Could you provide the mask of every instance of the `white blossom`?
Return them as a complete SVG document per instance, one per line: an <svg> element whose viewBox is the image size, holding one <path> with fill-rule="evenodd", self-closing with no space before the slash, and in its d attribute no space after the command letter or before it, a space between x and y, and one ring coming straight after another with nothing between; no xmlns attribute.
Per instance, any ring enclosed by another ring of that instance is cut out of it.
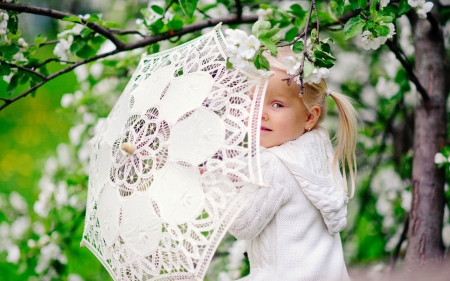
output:
<svg viewBox="0 0 450 281"><path fill-rule="evenodd" d="M80 275L71 273L71 274L68 275L68 281L82 281L84 280Z"/></svg>
<svg viewBox="0 0 450 281"><path fill-rule="evenodd" d="M93 78L98 79L99 79L103 72L104 67L102 63L99 62L92 64L89 70L89 71Z"/></svg>
<svg viewBox="0 0 450 281"><path fill-rule="evenodd" d="M298 73L301 63L298 59L291 56L287 56L283 58L286 68L286 73L291 75L295 75L298 74Z"/></svg>
<svg viewBox="0 0 450 281"><path fill-rule="evenodd" d="M18 246L14 244L10 246L7 249L8 254L7 255L7 261L12 263L16 263L19 261L20 257L20 250Z"/></svg>
<svg viewBox="0 0 450 281"><path fill-rule="evenodd" d="M207 13L210 17L215 18L227 16L229 15L229 11L225 5L221 3L213 2L217 5L215 7L207 10Z"/></svg>
<svg viewBox="0 0 450 281"><path fill-rule="evenodd" d="M239 269L242 264L244 256L243 253L245 252L246 248L246 241L244 240L236 240L230 248L229 247L228 263L226 267L228 269L228 273L229 275L233 280L239 277L240 277L240 271Z"/></svg>
<svg viewBox="0 0 450 281"><path fill-rule="evenodd" d="M447 162L447 158L441 153L439 152L435 154L434 161L436 164L440 164L445 163Z"/></svg>
<svg viewBox="0 0 450 281"><path fill-rule="evenodd" d="M432 2L427 2L422 5L418 6L416 9L417 14L419 18L423 19L427 18L427 13L431 11L434 5Z"/></svg>
<svg viewBox="0 0 450 281"><path fill-rule="evenodd" d="M33 232L39 236L43 236L44 235L46 230L44 224L41 222L38 221L33 223L32 228Z"/></svg>
<svg viewBox="0 0 450 281"><path fill-rule="evenodd" d="M380 37L374 37L374 35L369 31L367 30L363 32L362 37L362 44L364 49L368 50L372 49L375 50L379 48L381 44L380 39Z"/></svg>
<svg viewBox="0 0 450 281"><path fill-rule="evenodd" d="M16 239L22 239L23 236L26 231L30 228L31 222L30 218L27 216L21 216L14 221L11 226L11 235Z"/></svg>
<svg viewBox="0 0 450 281"><path fill-rule="evenodd" d="M0 35L5 35L7 32L7 28L9 17L8 13L4 10L0 10Z"/></svg>
<svg viewBox="0 0 450 281"><path fill-rule="evenodd" d="M28 206L25 200L20 194L15 191L12 191L9 196L9 201L12 207L16 210L23 213L27 212Z"/></svg>
<svg viewBox="0 0 450 281"><path fill-rule="evenodd" d="M69 107L73 103L74 99L73 95L69 93L67 93L63 95L61 99L61 106L65 108Z"/></svg>
<svg viewBox="0 0 450 281"><path fill-rule="evenodd" d="M67 184L65 182L61 182L58 184L57 191L55 196L55 200L58 207L60 207L68 205L69 198L68 200Z"/></svg>
<svg viewBox="0 0 450 281"><path fill-rule="evenodd" d="M393 81L392 80L388 80L387 81L385 77L380 77L378 80L376 87L376 90L379 95L387 99L388 99L392 98L395 94L397 94L400 89L399 85Z"/></svg>
<svg viewBox="0 0 450 281"><path fill-rule="evenodd" d="M254 59L253 58L260 47L260 43L258 39L253 35L248 36L244 31L237 29L234 30L230 29L225 30L226 37L225 39L228 45L227 48L226 53L229 58L229 60L233 65L237 67L244 68L250 64L249 60Z"/></svg>
<svg viewBox="0 0 450 281"><path fill-rule="evenodd" d="M81 65L74 69L74 72L77 78L78 82L82 82L86 80L88 78L89 74L88 70L86 65Z"/></svg>
<svg viewBox="0 0 450 281"><path fill-rule="evenodd" d="M71 156L70 154L69 145L64 143L62 143L57 146L57 151L59 163L64 167L68 167L72 162ZM79 126L83 126L85 125L81 125ZM77 145L79 143L78 141Z"/></svg>
<svg viewBox="0 0 450 281"><path fill-rule="evenodd" d="M72 43L73 39L72 35L71 37L70 35L68 39L62 38L59 41L56 45L53 51L53 53L54 55L59 57L62 60L67 61L70 53L70 46ZM63 61L62 64L65 64Z"/></svg>
<svg viewBox="0 0 450 281"><path fill-rule="evenodd" d="M41 254L38 259L38 263L35 269L36 273L40 273L44 272L45 269L49 267L51 261L56 260L57 260L64 264L67 260L63 253L62 252L59 246L54 243L49 243L49 244L42 247L40 252Z"/></svg>
<svg viewBox="0 0 450 281"><path fill-rule="evenodd" d="M412 200L412 196L411 192L404 190L401 194L402 201L401 202L401 207L407 212L409 212L411 208Z"/></svg>
<svg viewBox="0 0 450 281"><path fill-rule="evenodd" d="M257 51L260 47L260 43L258 39L253 35L250 35L240 44L239 49L240 54L246 59L252 59L255 55Z"/></svg>
<svg viewBox="0 0 450 281"><path fill-rule="evenodd" d="M29 45L27 43L23 38L19 38L18 41L18 45L24 47L24 48L28 48Z"/></svg>
<svg viewBox="0 0 450 281"><path fill-rule="evenodd" d="M26 63L28 60L25 58L23 53L21 52L19 52L14 55L13 56L13 63L17 64L20 63Z"/></svg>
<svg viewBox="0 0 450 281"><path fill-rule="evenodd" d="M256 13L258 16L258 20L262 20L266 21L272 19L273 17L273 9L269 8L267 9L258 9Z"/></svg>
<svg viewBox="0 0 450 281"><path fill-rule="evenodd" d="M379 7L380 5L380 9L382 9L387 6L390 2L390 0L380 0Z"/></svg>
<svg viewBox="0 0 450 281"><path fill-rule="evenodd" d="M313 72L308 76L303 78L303 81L306 83L313 83L315 84L320 83L321 79L324 79L328 77L329 73L329 69L325 68L321 67L323 68L314 68Z"/></svg>
<svg viewBox="0 0 450 281"><path fill-rule="evenodd" d="M443 242L446 248L450 246L450 226L449 224L445 224L442 230L442 236Z"/></svg>
<svg viewBox="0 0 450 281"><path fill-rule="evenodd" d="M389 34L385 37L388 39L391 39L393 36L394 35L396 34L395 29L395 25L392 23L388 23L386 24L381 24L387 26L388 26L390 30Z"/></svg>
<svg viewBox="0 0 450 281"><path fill-rule="evenodd" d="M408 0L408 4L412 7L413 7L413 8L424 4L425 2L425 0Z"/></svg>
<svg viewBox="0 0 450 281"><path fill-rule="evenodd" d="M81 140L81 136L85 130L86 129L86 125L84 124L80 124L73 127L69 130L69 136L71 144L76 145L78 145L79 144Z"/></svg>

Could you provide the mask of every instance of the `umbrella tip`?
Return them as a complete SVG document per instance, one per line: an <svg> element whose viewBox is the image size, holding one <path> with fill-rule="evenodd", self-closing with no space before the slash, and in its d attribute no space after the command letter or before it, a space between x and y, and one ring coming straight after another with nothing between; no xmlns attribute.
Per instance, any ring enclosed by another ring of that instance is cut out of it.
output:
<svg viewBox="0 0 450 281"><path fill-rule="evenodd" d="M81 248L85 246L85 242L83 241L81 241L80 244L80 248Z"/></svg>
<svg viewBox="0 0 450 281"><path fill-rule="evenodd" d="M222 22L219 22L214 28L214 30L217 30L221 28L222 24Z"/></svg>

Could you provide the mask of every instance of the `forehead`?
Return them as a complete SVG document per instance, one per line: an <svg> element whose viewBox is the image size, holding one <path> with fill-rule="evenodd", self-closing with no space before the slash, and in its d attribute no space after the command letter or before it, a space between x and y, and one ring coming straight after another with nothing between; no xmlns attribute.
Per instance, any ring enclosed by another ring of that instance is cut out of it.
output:
<svg viewBox="0 0 450 281"><path fill-rule="evenodd" d="M287 98L299 98L300 86L293 80L289 85L287 80L283 79L288 79L292 77L284 71L276 69L272 69L275 73L271 78L270 76L269 82L267 88L266 95L272 96L275 95L279 96L283 96Z"/></svg>

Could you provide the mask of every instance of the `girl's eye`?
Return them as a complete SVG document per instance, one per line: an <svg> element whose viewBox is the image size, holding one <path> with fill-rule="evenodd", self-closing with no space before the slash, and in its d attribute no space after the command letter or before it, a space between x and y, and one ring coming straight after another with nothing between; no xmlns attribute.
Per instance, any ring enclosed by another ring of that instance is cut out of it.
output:
<svg viewBox="0 0 450 281"><path fill-rule="evenodd" d="M277 102L278 103L273 103L273 105L272 106L276 108L281 108L284 106L282 104Z"/></svg>

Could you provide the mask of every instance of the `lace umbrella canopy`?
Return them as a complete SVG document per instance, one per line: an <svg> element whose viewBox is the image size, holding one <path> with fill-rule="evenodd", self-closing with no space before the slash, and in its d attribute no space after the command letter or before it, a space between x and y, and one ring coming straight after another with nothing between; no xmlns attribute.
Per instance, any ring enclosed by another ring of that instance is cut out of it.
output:
<svg viewBox="0 0 450 281"><path fill-rule="evenodd" d="M217 27L212 31L194 40L167 51L143 57L131 80L117 102L100 132L90 142L90 174L85 226L81 243L89 248L103 264L115 280L202 280L217 247L229 226L249 197L252 189L241 187L262 183L259 167L259 136L261 104L269 76L247 73L238 68L226 69L226 45L221 31ZM248 97L251 91L254 98Z"/></svg>

